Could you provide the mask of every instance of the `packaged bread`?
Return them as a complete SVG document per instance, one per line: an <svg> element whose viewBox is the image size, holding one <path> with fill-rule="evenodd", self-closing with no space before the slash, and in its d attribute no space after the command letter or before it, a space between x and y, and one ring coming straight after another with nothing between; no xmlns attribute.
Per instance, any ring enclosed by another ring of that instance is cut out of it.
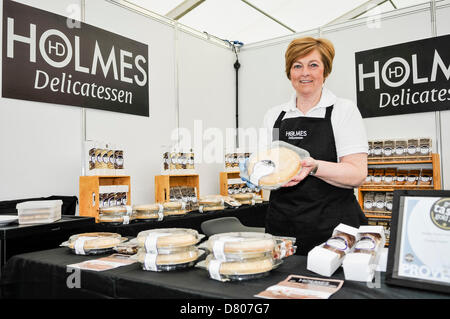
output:
<svg viewBox="0 0 450 319"><path fill-rule="evenodd" d="M431 138L420 138L419 141L419 152L421 156L427 156L431 155L432 149L432 142Z"/></svg>
<svg viewBox="0 0 450 319"><path fill-rule="evenodd" d="M377 141L373 141L372 146L372 159L378 159L382 157L383 153L383 141L381 140L375 140Z"/></svg>
<svg viewBox="0 0 450 319"><path fill-rule="evenodd" d="M139 232L137 238L138 246L145 248L146 252L157 252L159 253L172 250L190 246L197 244L201 240L202 236L200 236L196 230L185 228L161 228L159 229L152 229Z"/></svg>
<svg viewBox="0 0 450 319"><path fill-rule="evenodd" d="M251 183L263 189L267 189L271 190L276 189L287 183L301 171L301 161L310 154L307 151L282 141L277 141L272 143L270 148L257 152L253 153L250 157L247 164L247 174L244 178L248 179Z"/></svg>
<svg viewBox="0 0 450 319"><path fill-rule="evenodd" d="M373 192L365 192L363 198L363 206L364 210L369 211L373 210L375 201L375 193Z"/></svg>
<svg viewBox="0 0 450 319"><path fill-rule="evenodd" d="M402 140L398 139L400 140L395 140L395 149L394 153L396 157L404 157L407 151L407 140Z"/></svg>
<svg viewBox="0 0 450 319"><path fill-rule="evenodd" d="M123 237L119 233L103 232L90 232L88 233L82 233L70 236L68 241L62 243L60 246L67 247L74 253L78 255L92 255L106 253L112 251L114 247L128 239Z"/></svg>
<svg viewBox="0 0 450 319"><path fill-rule="evenodd" d="M407 155L410 156L417 156L419 151L419 140L416 138L412 138L407 140Z"/></svg>
<svg viewBox="0 0 450 319"><path fill-rule="evenodd" d="M384 140L383 143L383 147L382 156L385 158L389 158L393 156L394 156L395 142L394 140Z"/></svg>
<svg viewBox="0 0 450 319"><path fill-rule="evenodd" d="M225 203L223 198L219 195L208 195L210 196L205 196L200 198L198 202L199 206L199 212L216 211L225 209L224 203Z"/></svg>
<svg viewBox="0 0 450 319"><path fill-rule="evenodd" d="M382 168L375 168L374 171L372 181L372 185L377 186L378 186L382 185L385 172L386 171Z"/></svg>

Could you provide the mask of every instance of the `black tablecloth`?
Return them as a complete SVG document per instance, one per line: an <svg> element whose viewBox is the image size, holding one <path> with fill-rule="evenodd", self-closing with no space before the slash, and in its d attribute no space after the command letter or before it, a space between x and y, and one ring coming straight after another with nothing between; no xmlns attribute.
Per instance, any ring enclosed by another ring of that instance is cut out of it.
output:
<svg viewBox="0 0 450 319"><path fill-rule="evenodd" d="M73 272L67 269L67 265L91 259L95 259L103 256L81 256L72 254L66 247L23 254L12 257L5 266L1 284L4 298L140 298L170 298L195 299L199 298L222 299L244 299L255 298L254 295L283 280L290 274L294 274L312 277L322 277L306 269L306 256L290 256L276 269L271 271L269 275L263 278L239 282L221 282L210 279L206 270L197 267L171 272L158 272L144 271L138 263L100 272L81 270L80 275L79 288L69 288L67 284ZM384 283L384 273L381 274L378 288L376 281L372 288L363 282L345 281L341 289L330 298L334 299L404 299L450 298L450 295L394 286L389 286ZM345 279L341 267L331 278L336 279Z"/></svg>

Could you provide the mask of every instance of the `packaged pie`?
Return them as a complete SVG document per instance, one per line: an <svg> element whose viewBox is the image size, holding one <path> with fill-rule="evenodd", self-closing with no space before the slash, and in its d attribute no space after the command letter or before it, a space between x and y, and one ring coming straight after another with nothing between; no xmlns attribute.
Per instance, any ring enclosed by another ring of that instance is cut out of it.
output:
<svg viewBox="0 0 450 319"><path fill-rule="evenodd" d="M249 159L247 165L247 170L248 180L253 184L263 189L267 189L272 190L280 187L288 182L299 173L302 167L301 162L304 158L309 157L309 153L307 151L282 141L277 141L272 143L270 148L252 154Z"/></svg>
<svg viewBox="0 0 450 319"><path fill-rule="evenodd" d="M164 216L164 206L158 203L153 204L135 205L133 207L133 216L136 221L144 221L155 220L159 221L163 220Z"/></svg>
<svg viewBox="0 0 450 319"><path fill-rule="evenodd" d="M186 208L186 202L180 201L169 201L171 202L166 202L162 204L164 208L164 216L182 216L186 214L188 212Z"/></svg>
<svg viewBox="0 0 450 319"><path fill-rule="evenodd" d="M143 249L139 249L137 254L134 257L137 261L141 263L143 270L152 271L172 271L186 268L191 267L195 265L195 263L204 252L200 250L194 246L190 246L182 249L178 249L169 253L147 252Z"/></svg>
<svg viewBox="0 0 450 319"><path fill-rule="evenodd" d="M210 236L207 242L207 249L213 254L216 259L229 260L241 260L250 258L261 257L267 255L271 255L275 248L276 242L273 236L267 233L253 232L230 232L226 233L221 233Z"/></svg>
<svg viewBox="0 0 450 319"><path fill-rule="evenodd" d="M112 225L129 224L134 218L132 212L132 208L129 206L115 206L111 207L103 207L99 209L98 222L102 223L106 223Z"/></svg>
<svg viewBox="0 0 450 319"><path fill-rule="evenodd" d="M176 249L183 248L197 244L201 240L202 236L195 230L186 228L162 228L158 229L152 229L140 232L137 237L138 246L145 248L145 252L153 252L162 253Z"/></svg>
<svg viewBox="0 0 450 319"><path fill-rule="evenodd" d="M204 266L208 271L210 278L220 281L242 281L260 278L266 276L283 261L280 260L275 260L270 256L265 256L257 258L253 258L244 260L224 260L216 259L213 255L209 255L204 262Z"/></svg>
<svg viewBox="0 0 450 319"><path fill-rule="evenodd" d="M220 196L205 196L207 197L202 197L198 202L199 207L198 208L199 212L201 213L211 211L224 210L225 208L225 203L224 199Z"/></svg>
<svg viewBox="0 0 450 319"><path fill-rule="evenodd" d="M128 239L124 237L117 233L105 232L91 232L89 233L82 233L70 236L68 241L62 243L60 246L67 247L74 253L78 255L93 255L107 253L112 252L114 247Z"/></svg>

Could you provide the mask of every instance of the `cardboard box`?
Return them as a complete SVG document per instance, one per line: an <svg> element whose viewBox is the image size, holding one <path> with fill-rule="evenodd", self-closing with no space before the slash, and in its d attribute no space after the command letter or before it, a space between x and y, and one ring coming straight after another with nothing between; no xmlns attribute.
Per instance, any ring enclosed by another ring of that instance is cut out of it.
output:
<svg viewBox="0 0 450 319"><path fill-rule="evenodd" d="M371 282L378 267L378 263L385 244L385 235L383 226L361 226L358 231L358 242L353 246L353 251L347 254L344 259L342 264L344 271L345 279L356 281Z"/></svg>
<svg viewBox="0 0 450 319"><path fill-rule="evenodd" d="M330 276L340 267L345 256L352 248L352 243L347 243L343 240L339 243L340 239L338 237L340 233L343 233L353 237L353 244L357 242L358 238L358 229L344 224L339 224L334 230L332 236L327 242L315 247L308 253L307 260L307 269L323 276ZM337 252L325 247L336 247Z"/></svg>

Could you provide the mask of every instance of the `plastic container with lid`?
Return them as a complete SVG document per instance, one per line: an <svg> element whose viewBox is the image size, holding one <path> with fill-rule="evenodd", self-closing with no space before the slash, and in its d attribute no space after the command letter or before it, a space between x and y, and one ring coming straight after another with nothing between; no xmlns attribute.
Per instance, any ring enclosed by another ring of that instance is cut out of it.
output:
<svg viewBox="0 0 450 319"><path fill-rule="evenodd" d="M74 253L78 255L94 255L112 252L114 248L119 244L127 240L127 238L123 237L118 233L104 232L92 232L88 233L83 233L77 234L70 236L68 240L59 246L67 247Z"/></svg>
<svg viewBox="0 0 450 319"><path fill-rule="evenodd" d="M46 201L30 201L19 203L16 206L18 212L18 216L19 224L29 224L46 223L50 223L61 219L61 209L63 204L62 200L50 200Z"/></svg>
<svg viewBox="0 0 450 319"><path fill-rule="evenodd" d="M198 209L200 213L211 211L224 210L225 208L225 202L223 198L219 196L207 196L209 197L204 197L199 200L198 202L199 206Z"/></svg>
<svg viewBox="0 0 450 319"><path fill-rule="evenodd" d="M192 246L196 244L200 241L203 236L198 234L196 230L185 228L163 228L159 229L152 229L140 232L137 237L138 246L145 248L145 252L155 252L162 253L166 251L170 251L177 248L187 247Z"/></svg>
<svg viewBox="0 0 450 319"><path fill-rule="evenodd" d="M282 141L274 141L269 148L252 154L247 162L245 171L241 172L241 178L248 180L257 187L268 190L274 190L279 188L288 182L301 171L302 167L301 163L303 159L310 156L309 152L303 149Z"/></svg>
<svg viewBox="0 0 450 319"><path fill-rule="evenodd" d="M164 208L164 216L182 216L184 215L188 212L186 208L186 202L180 201L172 201L170 202L166 202L162 204Z"/></svg>
<svg viewBox="0 0 450 319"><path fill-rule="evenodd" d="M187 247L176 249L166 254L167 253L162 254L158 252L146 252L144 248L139 249L138 253L134 257L142 266L143 270L152 271L171 271L185 268L194 266L196 262L199 258L204 252L200 250L194 246Z"/></svg>
<svg viewBox="0 0 450 319"><path fill-rule="evenodd" d="M208 250L211 251L216 259L227 260L242 260L250 258L261 257L272 254L275 248L276 242L274 238L271 234L256 232L231 232L227 233L223 233L213 235L208 239L207 244Z"/></svg>
<svg viewBox="0 0 450 319"><path fill-rule="evenodd" d="M209 255L204 262L203 262L198 266L207 269L210 277L212 279L220 281L241 281L255 279L267 276L270 272L272 270L279 266L283 262L280 260L274 260L271 256L267 256L242 260L231 260L231 261L216 259L213 255Z"/></svg>
<svg viewBox="0 0 450 319"><path fill-rule="evenodd" d="M129 206L115 206L111 207L104 207L99 209L99 214L98 221L101 223L107 223L111 225L129 224L134 218L131 207Z"/></svg>
<svg viewBox="0 0 450 319"><path fill-rule="evenodd" d="M142 221L155 220L159 221L163 220L164 216L164 206L161 204L157 203L155 204L137 205L133 206L133 216L136 221Z"/></svg>

